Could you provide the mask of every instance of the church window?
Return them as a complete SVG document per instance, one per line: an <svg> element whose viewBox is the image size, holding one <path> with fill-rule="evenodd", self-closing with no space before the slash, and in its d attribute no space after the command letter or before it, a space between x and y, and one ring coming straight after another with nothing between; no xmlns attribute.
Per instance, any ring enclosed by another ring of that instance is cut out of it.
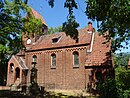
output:
<svg viewBox="0 0 130 98"><path fill-rule="evenodd" d="M12 62L10 65L10 71L13 72L14 70L14 64Z"/></svg>
<svg viewBox="0 0 130 98"><path fill-rule="evenodd" d="M56 54L52 53L54 54L51 54L51 67L55 68L56 66Z"/></svg>
<svg viewBox="0 0 130 98"><path fill-rule="evenodd" d="M15 70L16 72L16 79L19 78L20 78L20 68L17 67Z"/></svg>
<svg viewBox="0 0 130 98"><path fill-rule="evenodd" d="M33 62L36 62L37 60L37 56L35 55L33 55Z"/></svg>
<svg viewBox="0 0 130 98"><path fill-rule="evenodd" d="M79 67L79 54L76 50L74 53L73 51L73 66L75 67Z"/></svg>
<svg viewBox="0 0 130 98"><path fill-rule="evenodd" d="M38 56L34 55L33 54L32 61L33 66L35 66L37 63L37 57Z"/></svg>

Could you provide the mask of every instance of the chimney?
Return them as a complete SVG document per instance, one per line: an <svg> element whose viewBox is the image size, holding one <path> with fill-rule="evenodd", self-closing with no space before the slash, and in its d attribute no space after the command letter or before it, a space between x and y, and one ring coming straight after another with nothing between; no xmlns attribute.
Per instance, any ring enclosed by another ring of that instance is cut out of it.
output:
<svg viewBox="0 0 130 98"><path fill-rule="evenodd" d="M90 33L94 32L94 29L92 25L92 22L88 22L88 28L87 29L88 33Z"/></svg>

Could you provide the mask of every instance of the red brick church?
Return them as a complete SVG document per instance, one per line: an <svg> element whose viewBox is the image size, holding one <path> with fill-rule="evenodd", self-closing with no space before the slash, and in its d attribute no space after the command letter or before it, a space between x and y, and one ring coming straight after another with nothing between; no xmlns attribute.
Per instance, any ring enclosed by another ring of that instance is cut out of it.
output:
<svg viewBox="0 0 130 98"><path fill-rule="evenodd" d="M88 28L79 29L78 40L79 41L76 41L72 39L63 32L61 32L49 35L47 33L47 25L41 15L34 10L32 10L32 14L37 18L41 18L43 25L43 31L44 31L42 36L35 35L34 37L30 37L28 33L23 36L23 42L26 48L15 55L12 56L8 63L7 84L7 86L10 86L14 84L20 85L24 85L29 86L30 84L30 76L32 65L32 63L35 56L36 64L36 68L38 69L37 74L37 82L39 86L44 86L46 90L47 89L52 89L73 90L82 90L86 89L90 86L88 85L94 84L98 81L102 81L108 76L112 76L113 74L112 58L111 53L111 42L109 42L105 44L103 43L106 41L104 37L103 36L99 36L99 33L93 31L93 28L91 23L89 23Z"/></svg>

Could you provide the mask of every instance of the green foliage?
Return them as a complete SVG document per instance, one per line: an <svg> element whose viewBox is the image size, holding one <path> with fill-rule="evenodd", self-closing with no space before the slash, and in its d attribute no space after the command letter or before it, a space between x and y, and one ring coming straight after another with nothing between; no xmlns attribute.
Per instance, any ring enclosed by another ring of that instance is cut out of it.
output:
<svg viewBox="0 0 130 98"><path fill-rule="evenodd" d="M85 12L89 19L96 20L98 23L98 31L102 33L101 34L105 36L108 41L112 39L112 51L114 52L120 48L124 48L122 47L128 48L128 42L130 39L130 17L129 19L130 11L130 1L128 0L86 0L86 10ZM79 25L78 24L75 20L73 13L73 8L78 8L76 3L75 1L77 0L66 0L64 6L66 8L68 8L70 17L67 22L63 23L63 28L67 35L69 35L73 38L77 37L77 32L76 30ZM54 6L54 0L49 0L49 5ZM104 33L107 31L109 31L109 35L106 36ZM126 46L121 44L123 42L127 43L126 44ZM70 25L74 25L75 26L71 26L71 30L69 27ZM66 30L67 29L69 30Z"/></svg>
<svg viewBox="0 0 130 98"><path fill-rule="evenodd" d="M1 43L0 46L0 54L5 54L7 50L6 46L3 46Z"/></svg>
<svg viewBox="0 0 130 98"><path fill-rule="evenodd" d="M77 5L75 1L76 0L66 0L64 4L64 7L68 9L69 13L67 18L67 22L64 22L63 25L63 31L65 31L66 35L68 35L72 38L76 40L78 39L78 32L77 28L79 27L79 24L76 22L75 17L73 14L73 9L75 9L73 8L78 9Z"/></svg>
<svg viewBox="0 0 130 98"><path fill-rule="evenodd" d="M25 18L21 16L21 13L22 11L26 13L26 12L29 13L30 9L26 3L27 0L26 1L22 0L0 0L0 68L1 66L2 70L0 70L1 73L0 74L1 77L0 78L2 77L3 73L6 73L6 71L2 69L5 68L7 68L7 64L9 57L10 56L19 52L19 50L23 48L22 39L21 33L24 31L25 32L27 32L31 34L33 33L31 32L36 33L40 34L39 33L41 32L39 28L41 28L41 20L36 19L32 16L30 14L30 18Z"/></svg>
<svg viewBox="0 0 130 98"><path fill-rule="evenodd" d="M75 1L76 0L66 0L64 4L64 7L67 8L69 13L67 17L67 21L63 23L63 25L62 30L66 33L67 37L68 35L72 38L76 40L78 39L78 32L77 28L79 27L79 24L76 22L75 17L73 14L73 9L75 9L73 8L78 9L78 7ZM49 0L48 2L51 7L55 6L54 5L54 0Z"/></svg>
<svg viewBox="0 0 130 98"><path fill-rule="evenodd" d="M129 85L130 77L130 70L127 70L123 67L118 67L118 69L117 67L115 71L116 71L115 81L116 79L116 85L118 96L120 98L129 98L130 96L130 83Z"/></svg>
<svg viewBox="0 0 130 98"><path fill-rule="evenodd" d="M4 66L8 64L7 63L8 60L4 58L6 53L8 50L8 48L5 48L7 47L1 44L0 45L0 85L5 85L6 76L7 70L7 66Z"/></svg>
<svg viewBox="0 0 130 98"><path fill-rule="evenodd" d="M113 78L107 78L105 81L101 82L97 85L97 89L98 89L100 95L99 98L111 98L109 97L114 98L129 98L130 96L130 83L129 85L130 77L130 70L126 70L125 67L117 67L115 70L115 79Z"/></svg>
<svg viewBox="0 0 130 98"><path fill-rule="evenodd" d="M109 36L106 36L108 40L113 39L113 45L112 47L113 51L117 50L118 48L122 48L121 42L126 42L126 45L128 45L128 41L130 40L130 16L129 18L130 12L130 1L128 0L86 0L87 7L86 8L86 15L87 15L89 19L96 20L100 23L99 31L102 33L100 34L104 34L104 32L109 31Z"/></svg>
<svg viewBox="0 0 130 98"><path fill-rule="evenodd" d="M115 69L115 77L116 83L117 93L119 98L129 98L130 96L130 83L129 85L130 77L130 71L128 68L127 70L128 60L130 58L130 54L128 53L118 53L120 54L116 54L114 57L114 62L116 66Z"/></svg>
<svg viewBox="0 0 130 98"><path fill-rule="evenodd" d="M130 89L126 90L124 90L123 97L124 98L130 98Z"/></svg>
<svg viewBox="0 0 130 98"><path fill-rule="evenodd" d="M1 4L0 9L0 36L1 34L0 38L0 42L2 46L3 44L4 48L8 48L5 50L12 51L13 53L17 53L20 48L21 50L22 46L21 35L23 24L23 23L20 11L21 9L26 10L27 7L22 1L16 0L11 1L7 0L3 1L4 0L0 1L0 6ZM0 48L3 49L1 46Z"/></svg>
<svg viewBox="0 0 130 98"><path fill-rule="evenodd" d="M73 8L74 8L78 9L77 5L75 1L76 0L66 0L64 4L64 7L67 8L68 8L70 16L72 13L73 15Z"/></svg>
<svg viewBox="0 0 130 98"><path fill-rule="evenodd" d="M114 61L115 67L119 67L123 66L127 68L129 57L130 59L130 53L118 53L120 54L115 54L114 59Z"/></svg>
<svg viewBox="0 0 130 98"><path fill-rule="evenodd" d="M30 14L31 8L27 7L29 6L27 5L21 0L14 0L10 1L8 0L2 1L4 0L0 1L0 36L1 34L0 39L0 43L7 48L9 48L5 50L12 51L13 53L17 53L23 46L22 47L21 33L23 32L27 32L33 35L35 33L36 33L40 34L42 31L42 23L40 19L36 19L33 15ZM28 16L30 16L25 18L21 16L21 11L25 11L28 15ZM1 48L0 50L2 49L4 49L0 47Z"/></svg>
<svg viewBox="0 0 130 98"><path fill-rule="evenodd" d="M4 82L5 77L6 79L7 64L9 57L8 55L9 51L13 51L13 53L16 53L20 47L21 46L20 35L22 24L20 13L19 13L21 5L23 4L17 0L10 1L6 0L1 0L0 3L0 83Z"/></svg>
<svg viewBox="0 0 130 98"><path fill-rule="evenodd" d="M58 27L53 28L53 27L48 28L48 34L53 34L58 32L62 32L63 30L62 31L62 26L60 26Z"/></svg>
<svg viewBox="0 0 130 98"><path fill-rule="evenodd" d="M117 98L117 94L116 90L117 92L116 87L116 82L114 78L107 78L105 81L98 84L97 87L98 90L100 95L99 98Z"/></svg>
<svg viewBox="0 0 130 98"><path fill-rule="evenodd" d="M129 85L130 77L130 71L128 68L127 70L128 60L130 58L130 54L128 53L119 53L121 54L116 54L114 57L114 63L116 67L115 68L115 79L113 78L108 78L104 81L100 83L99 82L98 88L100 95L101 98L111 98L109 97L116 98L129 98L130 96L130 83Z"/></svg>
<svg viewBox="0 0 130 98"><path fill-rule="evenodd" d="M75 20L76 19L72 19L74 18L73 15L71 19L71 16L69 20L68 18L68 21L63 23L63 31L65 31L66 35L68 35L72 38L76 40L78 39L78 30L77 29L79 25Z"/></svg>
<svg viewBox="0 0 130 98"><path fill-rule="evenodd" d="M73 8L78 9L78 7L75 1L76 0L66 0L64 4L64 7L67 8L69 13L67 17L67 21L63 23L62 28L62 29L66 34L67 35L68 35L72 38L76 40L78 39L78 32L77 28L79 27L79 24L76 22L75 17L73 14L73 9L75 9ZM54 0L48 0L49 5L52 7L54 6Z"/></svg>
<svg viewBox="0 0 130 98"><path fill-rule="evenodd" d="M43 27L42 22L40 19L36 19L35 16L34 16L29 13L28 12L29 16L30 17L24 18L23 22L24 20L24 24L23 31L26 32L30 32L28 33L32 36L34 36L34 33L36 33L40 35L41 33L42 35L42 29L41 28Z"/></svg>

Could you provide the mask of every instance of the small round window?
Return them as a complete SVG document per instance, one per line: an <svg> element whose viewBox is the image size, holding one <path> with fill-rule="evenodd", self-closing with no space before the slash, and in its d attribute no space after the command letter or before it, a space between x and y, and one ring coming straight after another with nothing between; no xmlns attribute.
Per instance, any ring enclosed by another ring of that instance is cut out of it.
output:
<svg viewBox="0 0 130 98"><path fill-rule="evenodd" d="M27 39L26 44L28 44L26 45L31 44L31 39L29 39L31 38Z"/></svg>

